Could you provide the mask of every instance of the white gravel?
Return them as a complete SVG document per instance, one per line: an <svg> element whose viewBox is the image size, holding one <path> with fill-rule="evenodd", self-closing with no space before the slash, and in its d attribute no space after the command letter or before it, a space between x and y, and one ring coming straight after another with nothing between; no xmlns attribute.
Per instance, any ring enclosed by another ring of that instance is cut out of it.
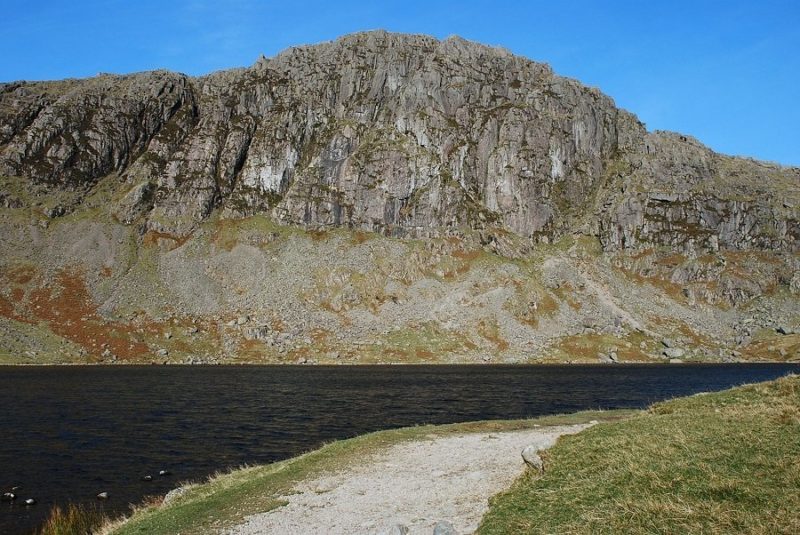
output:
<svg viewBox="0 0 800 535"><path fill-rule="evenodd" d="M449 521L461 534L474 532L488 508L488 498L509 487L525 468L520 452L532 443L542 449L552 446L560 435L580 432L586 425L539 428L526 431L466 434L444 438L434 438L396 445L365 459L362 464L343 471L300 483L285 499L289 504L271 511L247 517L244 523L227 532L232 535L257 534L362 534L389 533L390 528L398 524L408 527L411 534L431 534L437 521Z"/></svg>

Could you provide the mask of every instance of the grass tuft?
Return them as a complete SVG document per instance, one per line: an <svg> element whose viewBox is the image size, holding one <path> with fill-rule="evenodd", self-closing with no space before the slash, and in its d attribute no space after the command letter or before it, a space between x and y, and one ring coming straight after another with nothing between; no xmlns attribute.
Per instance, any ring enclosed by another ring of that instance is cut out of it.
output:
<svg viewBox="0 0 800 535"><path fill-rule="evenodd" d="M108 522L108 517L94 506L70 504L65 508L58 506L53 507L48 518L39 530L38 535L91 535L96 532L104 525Z"/></svg>

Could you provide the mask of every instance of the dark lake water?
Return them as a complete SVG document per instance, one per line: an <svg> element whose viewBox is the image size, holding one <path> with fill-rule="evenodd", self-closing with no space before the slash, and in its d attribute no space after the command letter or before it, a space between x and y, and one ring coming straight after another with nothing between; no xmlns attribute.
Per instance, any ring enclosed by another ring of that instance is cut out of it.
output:
<svg viewBox="0 0 800 535"><path fill-rule="evenodd" d="M581 410L643 407L656 400L776 378L790 372L800 373L799 365L736 365L506 366L425 366L291 367L284 366L190 367L0 367L0 430L0 491L5 492L18 485L18 498L34 497L39 503L33 507L0 503L0 533L29 533L44 519L52 505L73 502L95 503L97 492L108 491L111 499L101 505L111 512L123 512L146 495L163 494L186 479L200 479L216 471L245 464L273 462L312 449L323 443L376 430L417 424L528 417ZM162 468L171 471L171 476L157 476ZM153 481L142 481L144 475L153 475Z"/></svg>

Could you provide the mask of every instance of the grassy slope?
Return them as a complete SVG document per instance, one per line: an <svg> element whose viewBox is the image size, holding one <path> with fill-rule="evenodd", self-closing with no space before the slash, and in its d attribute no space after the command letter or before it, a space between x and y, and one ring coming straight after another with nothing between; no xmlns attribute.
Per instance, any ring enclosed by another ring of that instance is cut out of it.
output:
<svg viewBox="0 0 800 535"><path fill-rule="evenodd" d="M585 412L561 416L551 416L528 420L493 421L435 426L421 426L378 432L347 440L332 443L320 449L292 459L267 465L246 468L216 477L204 484L192 486L187 494L166 506L152 506L137 511L129 521L111 530L115 534L175 534L207 533L240 522L246 515L269 510L284 505L280 498L290 492L295 484L303 479L328 471L340 470L374 452L400 442L428 437L473 432L490 432L525 429L538 425L562 425L587 422L593 419L612 420L629 416L637 411L611 411L607 412Z"/></svg>
<svg viewBox="0 0 800 535"><path fill-rule="evenodd" d="M529 472L517 481L510 490L494 498L480 528L480 534L543 533L800 533L800 402L800 377L796 376L712 394L699 395L657 404L641 415L611 424L599 425L577 435L562 437L557 445L543 454L547 471L541 477Z"/></svg>

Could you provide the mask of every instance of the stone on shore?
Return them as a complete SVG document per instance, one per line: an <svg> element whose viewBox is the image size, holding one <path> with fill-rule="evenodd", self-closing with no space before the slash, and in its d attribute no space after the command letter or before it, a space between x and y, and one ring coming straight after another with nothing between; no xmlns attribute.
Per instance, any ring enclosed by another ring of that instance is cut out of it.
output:
<svg viewBox="0 0 800 535"><path fill-rule="evenodd" d="M538 454L539 448L533 445L530 445L523 449L521 454L523 459L527 465L539 472L543 472L545 467L541 458Z"/></svg>

